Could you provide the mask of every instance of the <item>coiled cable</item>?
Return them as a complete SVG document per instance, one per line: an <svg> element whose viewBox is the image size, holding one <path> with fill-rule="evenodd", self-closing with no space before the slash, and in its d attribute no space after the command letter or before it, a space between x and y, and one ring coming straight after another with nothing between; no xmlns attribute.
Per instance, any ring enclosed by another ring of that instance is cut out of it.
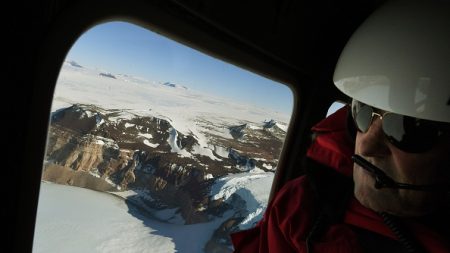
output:
<svg viewBox="0 0 450 253"><path fill-rule="evenodd" d="M396 236L399 242L405 249L408 253L425 253L425 251L413 237L400 222L396 217L390 214L383 212L380 213L384 221L384 222Z"/></svg>
<svg viewBox="0 0 450 253"><path fill-rule="evenodd" d="M326 216L322 210L319 215L314 224L307 237L306 238L306 252L309 253L313 253L313 244L312 246L313 241L316 237L316 236L320 234L324 228L328 225L328 222Z"/></svg>

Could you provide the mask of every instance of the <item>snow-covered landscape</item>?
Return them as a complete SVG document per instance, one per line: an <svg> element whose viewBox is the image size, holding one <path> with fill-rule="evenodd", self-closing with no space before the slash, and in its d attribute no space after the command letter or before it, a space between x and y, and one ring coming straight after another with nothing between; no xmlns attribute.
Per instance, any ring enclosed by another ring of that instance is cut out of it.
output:
<svg viewBox="0 0 450 253"><path fill-rule="evenodd" d="M218 218L210 222L187 225L166 222L159 220L174 216L170 209L159 213L158 217L150 218L131 205L127 205L123 199L109 194L76 187L43 182L41 186L38 211L35 233L33 252L45 253L52 252L106 252L144 252L161 253L176 252L180 253L203 252L204 247L214 231L224 221L229 217ZM258 219L267 202L269 187L273 177L270 172L261 174L234 176L229 180L225 179L218 183L216 196L229 195L235 192L251 199L253 206L248 207L257 211L244 222L243 228L249 227L252 219ZM233 179L241 182L236 185L224 185L234 183ZM253 196L245 196L248 192ZM224 180L226 182L221 189Z"/></svg>
<svg viewBox="0 0 450 253"><path fill-rule="evenodd" d="M231 232L252 227L260 220L267 205L271 185L289 121L289 116L273 110L210 95L190 89L182 84L152 81L129 75L82 67L82 63L67 60L62 68L55 91L52 107L53 114L37 216L33 252L231 252L231 246L227 235L218 233L223 230ZM174 196L173 201L166 196Z"/></svg>

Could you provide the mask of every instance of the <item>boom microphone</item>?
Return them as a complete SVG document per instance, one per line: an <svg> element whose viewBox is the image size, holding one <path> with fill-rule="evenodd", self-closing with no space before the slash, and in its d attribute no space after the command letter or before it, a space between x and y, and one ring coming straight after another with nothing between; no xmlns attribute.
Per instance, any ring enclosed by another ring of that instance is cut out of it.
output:
<svg viewBox="0 0 450 253"><path fill-rule="evenodd" d="M449 186L444 184L424 185L416 185L404 183L400 183L395 181L390 177L386 175L383 171L371 163L360 156L356 154L352 156L352 160L362 168L369 172L374 176L375 180L375 185L374 185L376 189L387 188L405 189L409 190L426 191L449 191Z"/></svg>

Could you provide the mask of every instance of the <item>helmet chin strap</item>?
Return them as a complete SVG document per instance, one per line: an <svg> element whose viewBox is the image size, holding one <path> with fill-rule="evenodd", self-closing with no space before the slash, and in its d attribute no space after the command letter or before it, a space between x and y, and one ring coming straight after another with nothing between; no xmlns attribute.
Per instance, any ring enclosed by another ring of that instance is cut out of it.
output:
<svg viewBox="0 0 450 253"><path fill-rule="evenodd" d="M412 184L400 183L395 181L390 177L386 175L383 171L360 156L356 154L352 156L352 160L362 168L371 173L371 174L375 179L375 185L374 185L376 189L387 188L401 189L421 191L449 191L449 186L444 184L424 185L416 185Z"/></svg>

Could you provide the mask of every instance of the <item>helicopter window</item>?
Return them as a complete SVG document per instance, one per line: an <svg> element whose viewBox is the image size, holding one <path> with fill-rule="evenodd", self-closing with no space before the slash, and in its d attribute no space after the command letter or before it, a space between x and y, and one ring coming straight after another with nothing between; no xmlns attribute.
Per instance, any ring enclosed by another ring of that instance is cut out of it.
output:
<svg viewBox="0 0 450 253"><path fill-rule="evenodd" d="M332 103L327 112L327 115L325 116L328 116L332 114L338 110L346 105L344 102L338 101L336 101Z"/></svg>
<svg viewBox="0 0 450 253"><path fill-rule="evenodd" d="M293 106L293 95L288 86L281 84L202 53L144 28L126 22L109 22L93 27L81 36L68 53L60 72L54 94L40 192L33 248L34 252L118 252L224 252L231 249L228 233L254 226L262 217L269 197L270 189L288 128Z"/></svg>

